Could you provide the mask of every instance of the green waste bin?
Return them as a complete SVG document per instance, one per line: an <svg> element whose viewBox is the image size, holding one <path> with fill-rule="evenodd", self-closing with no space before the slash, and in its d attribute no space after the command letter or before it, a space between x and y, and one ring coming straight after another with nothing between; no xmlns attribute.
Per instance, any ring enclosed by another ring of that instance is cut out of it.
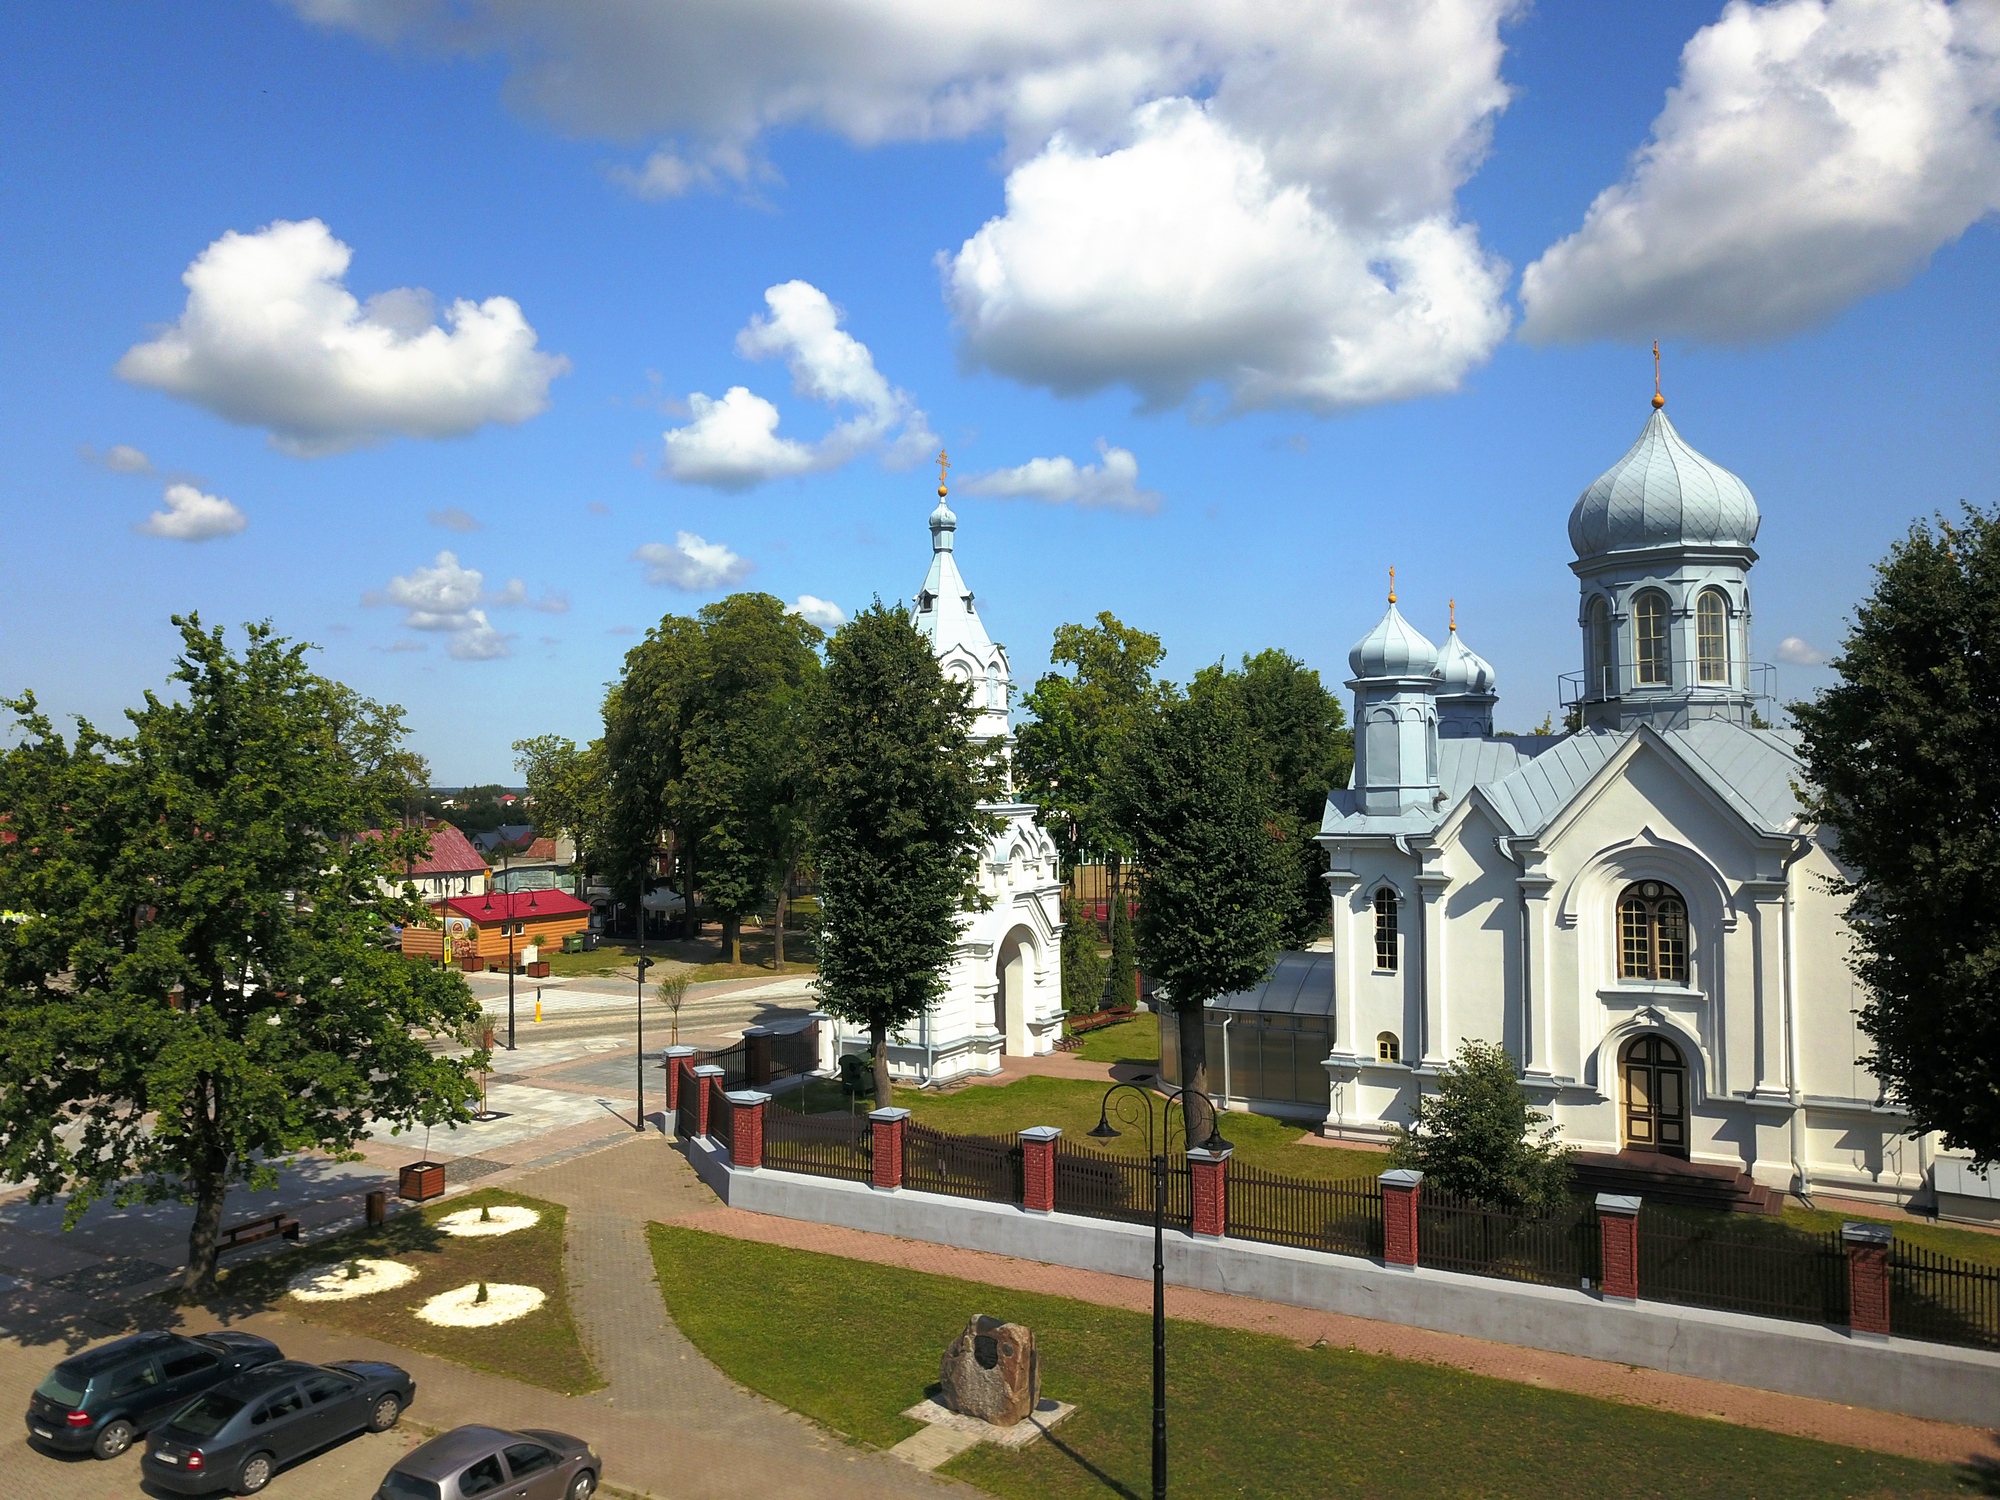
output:
<svg viewBox="0 0 2000 1500"><path fill-rule="evenodd" d="M572 933L564 937L562 948L563 953L580 953L585 951L585 942L584 935L580 933Z"/></svg>

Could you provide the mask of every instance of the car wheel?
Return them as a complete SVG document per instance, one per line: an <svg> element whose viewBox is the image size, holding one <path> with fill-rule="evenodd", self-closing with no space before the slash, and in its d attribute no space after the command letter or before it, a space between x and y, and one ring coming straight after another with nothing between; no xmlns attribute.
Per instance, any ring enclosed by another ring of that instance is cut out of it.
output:
<svg viewBox="0 0 2000 1500"><path fill-rule="evenodd" d="M95 1439L92 1450L95 1457L101 1460L113 1459L124 1453L131 1445L136 1432L130 1422L120 1419L108 1423Z"/></svg>
<svg viewBox="0 0 2000 1500"><path fill-rule="evenodd" d="M266 1453L259 1453L250 1457L244 1464L239 1474L237 1492L242 1495L250 1495L261 1491L269 1482L275 1472L275 1464L272 1456Z"/></svg>
<svg viewBox="0 0 2000 1500"><path fill-rule="evenodd" d="M567 1500L589 1500L596 1490L597 1480L596 1476L592 1471L585 1469L577 1474L572 1481L567 1492Z"/></svg>
<svg viewBox="0 0 2000 1500"><path fill-rule="evenodd" d="M378 1433L387 1431L396 1425L402 1409L402 1403L396 1395L388 1394L380 1398L373 1407L368 1425L369 1431Z"/></svg>

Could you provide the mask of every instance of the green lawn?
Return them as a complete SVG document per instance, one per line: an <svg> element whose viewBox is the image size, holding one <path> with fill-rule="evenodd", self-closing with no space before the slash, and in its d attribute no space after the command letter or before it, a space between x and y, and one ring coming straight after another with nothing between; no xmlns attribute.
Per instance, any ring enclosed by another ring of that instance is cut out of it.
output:
<svg viewBox="0 0 2000 1500"><path fill-rule="evenodd" d="M238 1310L270 1305L309 1322L333 1326L573 1395L603 1386L581 1346L567 1302L564 1266L565 1207L498 1188L458 1195L424 1209L393 1215L379 1231L362 1228L241 1266L223 1276L221 1300ZM427 1297L478 1281L539 1286L548 1296L542 1307L520 1319L488 1329L459 1329L434 1326L413 1315ZM352 1258L392 1259L417 1268L418 1278L403 1288L345 1302L303 1302L286 1295L290 1279L302 1271ZM498 1237L452 1238L434 1227L437 1218L488 1203L524 1205L540 1212L536 1225Z"/></svg>
<svg viewBox="0 0 2000 1500"><path fill-rule="evenodd" d="M1169 1434L1174 1492L1200 1496L1325 1497L1618 1497L1743 1496L1769 1500L1973 1494L1977 1482L1938 1466L1332 1348L1302 1348L1280 1338L1174 1321L1169 1328ZM981 1445L942 1471L1001 1496L1034 1500L1143 1495L1149 1490L1149 1320L1140 1314L654 1224L649 1230L663 1296L679 1327L730 1377L856 1440L888 1447L917 1429L899 1414L932 1387L943 1348L975 1312L1008 1317L1036 1330L1047 1393L1080 1408L1052 1437L1016 1454Z"/></svg>
<svg viewBox="0 0 2000 1500"><path fill-rule="evenodd" d="M1130 1020L1084 1033L1080 1046L1072 1055L1086 1060L1109 1063L1140 1062L1157 1067L1159 1058L1159 1018L1155 1013L1140 1012Z"/></svg>

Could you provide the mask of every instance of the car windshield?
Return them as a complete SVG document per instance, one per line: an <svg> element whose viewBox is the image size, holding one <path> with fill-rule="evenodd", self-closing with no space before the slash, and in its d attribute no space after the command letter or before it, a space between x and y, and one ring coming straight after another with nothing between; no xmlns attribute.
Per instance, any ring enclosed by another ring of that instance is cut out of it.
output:
<svg viewBox="0 0 2000 1500"><path fill-rule="evenodd" d="M211 1439L245 1406L244 1400L219 1392L211 1392L192 1401L177 1414L170 1425L177 1433L199 1440Z"/></svg>
<svg viewBox="0 0 2000 1500"><path fill-rule="evenodd" d="M69 1364L57 1365L37 1388L37 1394L63 1405L74 1407L82 1402L89 1378L86 1373Z"/></svg>
<svg viewBox="0 0 2000 1500"><path fill-rule="evenodd" d="M436 1481L407 1474L393 1469L387 1475L378 1494L388 1500L440 1500L440 1486Z"/></svg>

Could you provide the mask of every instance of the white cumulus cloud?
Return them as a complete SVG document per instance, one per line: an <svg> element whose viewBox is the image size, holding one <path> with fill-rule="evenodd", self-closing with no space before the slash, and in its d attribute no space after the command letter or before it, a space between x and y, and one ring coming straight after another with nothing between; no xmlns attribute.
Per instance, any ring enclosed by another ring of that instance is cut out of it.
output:
<svg viewBox="0 0 2000 1500"><path fill-rule="evenodd" d="M1804 666L1822 666L1829 660L1827 655L1800 637L1790 636L1782 639L1776 649L1777 660L1788 664Z"/></svg>
<svg viewBox="0 0 2000 1500"><path fill-rule="evenodd" d="M134 528L143 534L187 542L200 542L241 532L247 527L247 518L229 499L203 492L189 484L175 483L164 490L165 510L154 512Z"/></svg>
<svg viewBox="0 0 2000 1500"><path fill-rule="evenodd" d="M788 611L801 617L823 630L830 631L836 630L847 622L847 613L835 603L809 594L801 594Z"/></svg>
<svg viewBox="0 0 2000 1500"><path fill-rule="evenodd" d="M736 340L737 353L748 359L784 357L797 394L834 409L852 412L812 444L776 433L782 415L774 404L743 386L731 387L719 400L697 392L687 398L692 421L665 434L665 469L677 481L739 491L771 480L840 467L866 452L878 450L891 465L906 464L925 454L937 438L908 393L893 387L877 368L868 348L840 327L841 313L818 287L796 280L766 289L767 316L753 316Z"/></svg>
<svg viewBox="0 0 2000 1500"><path fill-rule="evenodd" d="M969 476L961 486L970 493L1001 498L1028 498L1056 504L1071 503L1086 508L1104 508L1148 512L1159 509L1160 493L1138 487L1138 460L1129 450L1110 445L1101 437L1096 444L1101 461L1080 466L1067 456L1035 458L1022 465Z"/></svg>
<svg viewBox="0 0 2000 1500"><path fill-rule="evenodd" d="M1123 383L1158 403L1212 382L1234 407L1291 403L1320 410L1453 388L1506 332L1501 272L1457 215L1456 192L1484 155L1492 122L1507 101L1500 28L1524 0L1337 0L1249 5L1200 0L758 0L591 6L548 0L290 0L300 14L380 41L508 60L512 97L567 131L656 142L646 164L623 175L632 190L656 197L759 180L762 143L774 130L815 127L862 147L1001 134L1010 175L1007 215L973 237L946 270L970 361L1027 382L1066 391ZM1278 327L1274 306L1294 309L1293 324Z"/></svg>
<svg viewBox="0 0 2000 1500"><path fill-rule="evenodd" d="M1869 294L1897 284L2000 203L2000 9L1984 0L1789 0L1760 7L1736 0L1685 46L1680 78L1624 180L1597 196L1578 231L1550 248L1523 275L1524 335L1535 340L1646 338L1658 332L1721 341L1775 337L1814 323Z"/></svg>
<svg viewBox="0 0 2000 1500"><path fill-rule="evenodd" d="M545 593L540 600L531 599L522 580L512 578L501 591L488 592L481 571L463 566L453 551L440 551L431 565L391 579L382 590L365 593L362 603L372 606L386 605L402 608L404 628L446 634L448 654L460 660L486 660L509 656L514 636L493 626L483 606L531 608L555 612L567 611L569 602L562 595Z"/></svg>
<svg viewBox="0 0 2000 1500"><path fill-rule="evenodd" d="M237 424L266 428L278 448L303 458L327 454L393 437L441 438L465 435L490 422L521 423L547 407L549 383L569 369L568 359L538 350L536 333L510 297L454 301L436 322L428 292L406 288L383 292L363 304L343 284L353 253L318 219L277 222L253 233L228 232L205 249L182 275L189 297L179 319L152 340L131 347L115 366L121 378L191 401Z"/></svg>
<svg viewBox="0 0 2000 1500"><path fill-rule="evenodd" d="M702 592L738 582L753 570L754 564L730 550L726 545L707 541L696 533L677 531L675 544L647 543L638 548L632 557L642 564L645 582L691 592Z"/></svg>

